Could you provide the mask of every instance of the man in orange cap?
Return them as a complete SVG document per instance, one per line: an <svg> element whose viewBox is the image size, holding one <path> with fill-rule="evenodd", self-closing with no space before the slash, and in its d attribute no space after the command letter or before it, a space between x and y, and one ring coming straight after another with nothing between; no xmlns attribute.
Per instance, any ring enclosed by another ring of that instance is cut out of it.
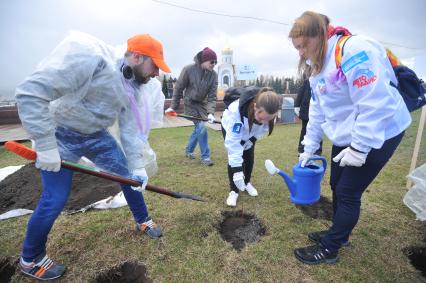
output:
<svg viewBox="0 0 426 283"><path fill-rule="evenodd" d="M42 280L58 278L65 272L65 266L51 260L46 254L46 244L49 233L56 219L60 214L68 198L71 188L73 172L61 167L61 159L77 163L83 155L103 170L138 180L142 186L136 187L121 185L122 190L135 221L137 230L153 238L159 238L162 234L160 227L155 224L149 215L142 192L149 181L141 155L143 128L139 111L135 102L140 93L140 86L159 74L159 68L168 73L170 70L164 61L162 45L149 35L138 35L129 39L127 51L115 57L116 52L112 47L89 35L79 32L73 32L40 64L35 72L24 80L16 89L16 99L22 124L35 144L37 154L36 167L40 169L43 186L43 192L37 206L28 223L26 235L19 265L22 272L27 275ZM123 151L107 130L118 119L120 130L120 139Z"/></svg>
<svg viewBox="0 0 426 283"><path fill-rule="evenodd" d="M152 37L148 34L140 34L128 39L127 44L127 51L125 55L128 61L129 66L132 67L133 74L136 81L142 83L146 83L151 77L159 76L159 69L169 74L171 71L164 61L163 55L163 51L161 43Z"/></svg>

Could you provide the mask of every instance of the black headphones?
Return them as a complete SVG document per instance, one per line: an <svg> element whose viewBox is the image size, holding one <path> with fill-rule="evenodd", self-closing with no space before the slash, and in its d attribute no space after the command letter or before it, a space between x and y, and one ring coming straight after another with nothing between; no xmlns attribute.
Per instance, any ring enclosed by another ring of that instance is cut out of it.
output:
<svg viewBox="0 0 426 283"><path fill-rule="evenodd" d="M133 71L131 67L129 65L123 64L120 69L122 73L124 78L128 80L134 79L134 76Z"/></svg>

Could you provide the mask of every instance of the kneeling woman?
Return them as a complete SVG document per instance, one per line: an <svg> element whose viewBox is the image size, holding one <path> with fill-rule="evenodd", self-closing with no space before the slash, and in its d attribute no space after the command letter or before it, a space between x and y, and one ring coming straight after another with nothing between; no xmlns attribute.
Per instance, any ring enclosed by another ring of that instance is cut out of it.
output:
<svg viewBox="0 0 426 283"><path fill-rule="evenodd" d="M232 88L228 90L224 100L225 104L228 96L232 100L232 96L239 98L230 103L224 112L222 118L222 130L228 155L228 173L230 188L230 192L226 202L228 206L236 206L239 191L247 191L250 196L257 196L258 192L250 182L254 161L254 149L256 141L267 133L271 134L273 130L275 117L280 107L280 100L278 95L269 88L259 88L252 86L246 87Z"/></svg>

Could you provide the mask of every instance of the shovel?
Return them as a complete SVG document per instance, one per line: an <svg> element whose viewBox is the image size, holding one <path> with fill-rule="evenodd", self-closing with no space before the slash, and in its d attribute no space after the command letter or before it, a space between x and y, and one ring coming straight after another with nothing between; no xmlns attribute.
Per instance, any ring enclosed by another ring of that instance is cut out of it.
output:
<svg viewBox="0 0 426 283"><path fill-rule="evenodd" d="M141 186L141 183L135 180L121 176L102 171L63 160L61 162L61 166L68 169L86 174L91 175L116 182L137 187ZM8 150L28 160L36 161L36 152L33 150L25 146L14 141L7 141L4 146ZM171 191L151 184L146 184L146 190L170 196L176 198L181 198L187 200L192 200L205 202L200 197L184 193Z"/></svg>
<svg viewBox="0 0 426 283"><path fill-rule="evenodd" d="M208 122L208 119L205 119L188 115L182 114L177 114L179 113L172 111L174 112L165 112L166 117L167 116L174 117L180 117L184 118L191 119L195 120ZM212 123L221 124L221 122L219 121L215 121Z"/></svg>

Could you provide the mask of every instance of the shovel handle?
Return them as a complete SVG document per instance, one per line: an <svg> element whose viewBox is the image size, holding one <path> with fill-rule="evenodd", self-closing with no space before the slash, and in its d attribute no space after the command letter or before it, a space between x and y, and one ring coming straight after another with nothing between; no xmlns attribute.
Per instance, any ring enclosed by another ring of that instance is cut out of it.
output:
<svg viewBox="0 0 426 283"><path fill-rule="evenodd" d="M132 186L137 187L141 186L141 183L135 180L121 176L98 170L78 164L66 161L61 161L61 166L68 169L79 172L99 177L105 179ZM4 144L5 148L18 155L28 160L36 160L36 152L26 146L13 141L8 141ZM193 200L204 201L197 196L194 196L177 192L171 191L154 185L146 184L146 190L170 196L176 198L184 198Z"/></svg>

